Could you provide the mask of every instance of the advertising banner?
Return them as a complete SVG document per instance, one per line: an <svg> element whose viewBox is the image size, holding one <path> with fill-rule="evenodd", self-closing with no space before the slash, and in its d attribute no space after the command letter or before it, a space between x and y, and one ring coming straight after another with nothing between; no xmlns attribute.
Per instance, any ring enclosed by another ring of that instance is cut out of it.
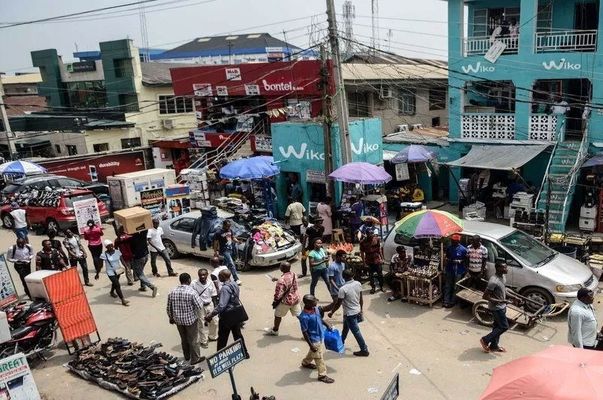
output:
<svg viewBox="0 0 603 400"><path fill-rule="evenodd" d="M77 225L79 234L83 234L84 230L86 226L86 222L91 219L95 221L96 224L100 226L102 224L97 202L97 198L92 198L73 202L73 206L76 218Z"/></svg>
<svg viewBox="0 0 603 400"><path fill-rule="evenodd" d="M171 219L191 211L190 200L190 190L189 186L185 185L178 185L176 186L168 186L165 190L165 194L167 209L166 211L168 219Z"/></svg>
<svg viewBox="0 0 603 400"><path fill-rule="evenodd" d="M15 400L40 400L41 398L26 358L23 353L19 353L12 356L0 360L0 399Z"/></svg>
<svg viewBox="0 0 603 400"><path fill-rule="evenodd" d="M18 301L18 297L15 287L8 269L8 265L4 256L0 254L0 308L4 308L6 306L10 304ZM11 257L10 253L7 258Z"/></svg>
<svg viewBox="0 0 603 400"><path fill-rule="evenodd" d="M146 209L150 211L152 216L156 216L162 212L164 208L165 200L164 192L162 188L146 190L140 191L141 207Z"/></svg>

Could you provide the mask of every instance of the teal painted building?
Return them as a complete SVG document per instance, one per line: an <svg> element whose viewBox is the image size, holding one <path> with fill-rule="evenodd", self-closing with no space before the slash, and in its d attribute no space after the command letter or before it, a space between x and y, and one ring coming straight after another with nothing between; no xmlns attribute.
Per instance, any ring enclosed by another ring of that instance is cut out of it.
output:
<svg viewBox="0 0 603 400"><path fill-rule="evenodd" d="M288 203L288 197L287 186L291 179L296 179L300 185L303 193L303 203L308 210L310 202L324 199L326 190L325 161L324 138L322 124L313 122L286 122L272 124L272 149L275 162L279 165L281 172L276 181L278 215L283 216ZM383 158L382 128L380 119L375 118L352 120L349 125L352 154L352 161L361 161L373 164L382 164ZM334 155L341 154L340 148L339 129L338 125L333 125L331 138ZM341 184L335 184L335 199L337 203L341 197ZM333 156L333 165L335 169L342 165L341 158L337 156Z"/></svg>
<svg viewBox="0 0 603 400"><path fill-rule="evenodd" d="M544 210L546 198L550 196L550 226L553 230L564 231L568 216L580 165L589 152L596 152L597 143L603 141L603 81L600 75L603 70L603 50L598 36L603 18L603 10L599 0L482 0L478 1L448 0L449 31L449 128L451 145L462 156L467 155L467 164L471 165L472 153L488 151L476 146L513 145L517 146L548 145L540 152L535 150L544 146L533 146L535 156L521 168L521 174L538 188L537 207ZM451 167L451 173L460 178L464 169ZM550 195L544 182L544 177L550 177L552 182ZM508 158L512 164L513 154L499 154L498 157Z"/></svg>

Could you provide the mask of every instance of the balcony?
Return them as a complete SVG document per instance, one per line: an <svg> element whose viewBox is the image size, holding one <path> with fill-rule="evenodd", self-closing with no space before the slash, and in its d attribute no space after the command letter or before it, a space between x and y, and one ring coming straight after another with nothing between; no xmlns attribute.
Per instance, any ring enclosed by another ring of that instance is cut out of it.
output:
<svg viewBox="0 0 603 400"><path fill-rule="evenodd" d="M597 30L564 30L566 31L544 32L536 33L535 41L536 51L538 53L557 52L570 52L591 51L595 51L597 46Z"/></svg>
<svg viewBox="0 0 603 400"><path fill-rule="evenodd" d="M563 127L565 123L565 116L553 114L530 114L529 131L529 140L542 141L547 141L551 142L563 138Z"/></svg>
<svg viewBox="0 0 603 400"><path fill-rule="evenodd" d="M470 139L515 139L515 114L489 113L464 113L461 119L461 138Z"/></svg>
<svg viewBox="0 0 603 400"><path fill-rule="evenodd" d="M465 38L464 43L464 56L485 55L493 44L491 36L481 36L479 37L473 37ZM508 36L509 37L499 37L495 40L504 43L506 47L502 54L517 54L518 50L519 36L512 37Z"/></svg>

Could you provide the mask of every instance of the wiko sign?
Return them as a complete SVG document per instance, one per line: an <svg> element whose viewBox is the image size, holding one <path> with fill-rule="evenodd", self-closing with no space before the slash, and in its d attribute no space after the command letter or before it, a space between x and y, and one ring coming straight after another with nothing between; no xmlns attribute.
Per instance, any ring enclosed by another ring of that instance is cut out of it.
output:
<svg viewBox="0 0 603 400"><path fill-rule="evenodd" d="M581 70L581 63L572 63L568 61L563 57L559 62L553 60L546 62L541 62L544 68L549 71L554 70L552 71L571 70Z"/></svg>
<svg viewBox="0 0 603 400"><path fill-rule="evenodd" d="M303 142L297 147L290 145L286 148L282 146L278 147L280 154L286 159L292 158L312 160L325 160L325 153L316 151L308 148L308 143ZM379 151L382 147L376 143L370 144L364 142L364 138L360 138L357 145L352 141L351 144L351 149L353 153L359 156L363 154Z"/></svg>
<svg viewBox="0 0 603 400"><path fill-rule="evenodd" d="M488 73L495 72L495 67L490 65L484 64L480 63L482 62L477 62L477 63L464 66L461 66L462 71L466 74L473 73Z"/></svg>

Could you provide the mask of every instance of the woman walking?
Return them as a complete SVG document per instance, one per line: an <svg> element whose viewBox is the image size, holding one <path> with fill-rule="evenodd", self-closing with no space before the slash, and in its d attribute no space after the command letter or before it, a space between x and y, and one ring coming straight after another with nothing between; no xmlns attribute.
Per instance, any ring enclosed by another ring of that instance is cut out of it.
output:
<svg viewBox="0 0 603 400"><path fill-rule="evenodd" d="M101 238L103 235L103 229L95 223L93 219L89 219L84 230L84 238L88 243L88 248L91 254L96 274L95 275L95 280L99 280L99 274L102 267L103 262L100 257L102 253L103 247L103 243Z"/></svg>
<svg viewBox="0 0 603 400"><path fill-rule="evenodd" d="M324 230L322 240L327 243L331 243L333 229L332 218L331 197L326 197L325 201L320 201L317 207L317 211L318 215L323 221Z"/></svg>
<svg viewBox="0 0 603 400"><path fill-rule="evenodd" d="M112 284L110 294L111 297L120 299L123 306L129 306L129 301L125 300L121 290L119 279L120 276L124 271L123 267L120 267L121 252L119 250L115 250L113 242L110 240L104 240L105 252L99 257L105 264L106 272Z"/></svg>

